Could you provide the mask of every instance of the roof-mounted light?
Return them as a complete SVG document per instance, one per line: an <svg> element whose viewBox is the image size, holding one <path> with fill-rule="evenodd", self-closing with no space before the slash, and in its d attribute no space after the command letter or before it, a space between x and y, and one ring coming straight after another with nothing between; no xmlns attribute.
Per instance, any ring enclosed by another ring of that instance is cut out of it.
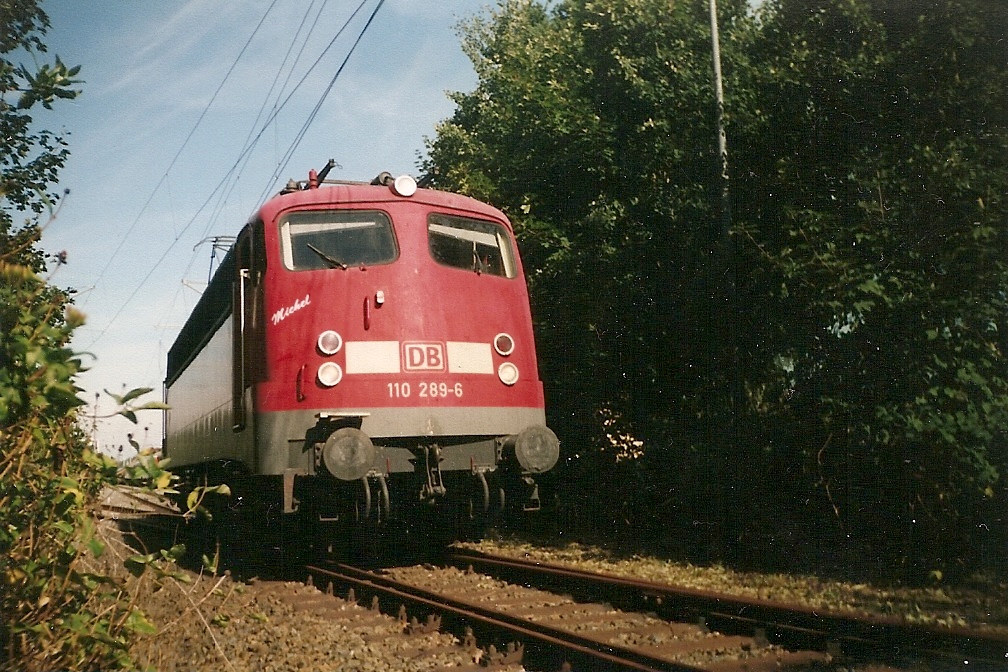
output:
<svg viewBox="0 0 1008 672"><path fill-rule="evenodd" d="M388 171L383 171L372 180L370 184L378 186L388 186L394 194L405 197L412 196L416 191L418 187L416 180L411 175L401 175L398 177L393 177Z"/></svg>
<svg viewBox="0 0 1008 672"><path fill-rule="evenodd" d="M395 178L391 186L393 193L403 197L411 197L416 191L418 186L416 181L412 176L403 174Z"/></svg>

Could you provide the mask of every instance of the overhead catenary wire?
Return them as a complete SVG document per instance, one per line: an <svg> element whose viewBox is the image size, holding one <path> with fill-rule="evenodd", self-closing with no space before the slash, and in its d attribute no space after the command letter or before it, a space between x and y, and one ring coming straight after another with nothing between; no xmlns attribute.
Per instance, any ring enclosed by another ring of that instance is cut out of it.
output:
<svg viewBox="0 0 1008 672"><path fill-rule="evenodd" d="M244 44L209 100L204 106L199 116L192 126L159 180L155 185L147 199L112 253L107 259L95 280L95 285L99 285L126 242L130 237L157 193L165 183L172 169L180 157L204 119L207 113L247 50L252 41L264 24L278 1L273 0L264 13L249 37ZM91 343L92 347L97 339Z"/></svg>
<svg viewBox="0 0 1008 672"><path fill-rule="evenodd" d="M286 167L297 148L300 144L308 130L345 67L384 3L385 0L379 0L368 19L346 56L317 102L306 121L285 154L282 161L261 194L260 200L265 199L276 180Z"/></svg>
<svg viewBox="0 0 1008 672"><path fill-rule="evenodd" d="M196 221L228 181L261 138L309 75L318 65L337 40L369 0L363 0L355 11L298 83L277 107L269 115L251 141L241 151L231 167L214 187L197 210L155 261L149 265L147 272L141 279L105 325L85 348L89 350L104 337L164 261L180 239ZM371 25L384 0L379 1L341 65L321 96L287 152L277 173L283 170L297 146L301 141L339 76L343 71L351 55ZM144 207L153 199L153 193Z"/></svg>
<svg viewBox="0 0 1008 672"><path fill-rule="evenodd" d="M279 65L254 121L250 125L238 159L229 173L230 184L222 194L201 235L205 238L218 219L225 203L239 182L241 174L252 156L251 150L256 146L264 130L273 124L280 112L323 59L363 5L359 6L336 34L286 97L280 101L308 45L311 36L318 25L326 4L323 0L313 18L309 21L315 4L314 0L306 9L297 29L291 39L287 50ZM192 269L197 257L194 253L182 274L182 280L171 302L172 307L183 297L185 288L196 289L184 280ZM273 103L273 112L260 128L259 123L272 98L277 82L286 68L287 73L276 99ZM299 42L301 46L293 62L287 66L292 51ZM159 338L164 340L168 328L167 323L161 330ZM302 39L301 35L306 26L310 27ZM234 167L241 163L240 169Z"/></svg>
<svg viewBox="0 0 1008 672"><path fill-rule="evenodd" d="M278 82L285 69L287 73L276 97L272 103L274 110L278 109L277 104L287 87L308 45L310 39L316 28L320 23L320 18L327 2L322 1L310 22L309 20L317 0L313 0L305 12L298 27L290 41L286 52L279 66L254 120L250 125L241 149L253 144L253 138L260 121L269 106ZM231 196L252 156L251 152L246 154L241 166L221 198L219 204L204 230L204 236L208 235L209 231L219 219L223 205ZM296 45L301 46L289 67L286 66ZM308 30L302 39L302 33L307 26ZM335 37L326 50L335 42Z"/></svg>
<svg viewBox="0 0 1008 672"><path fill-rule="evenodd" d="M275 107L251 140L247 140L234 164L229 171L228 175L233 174L239 164L246 160L267 129L273 125L280 113L292 99L295 94L320 64L328 53L351 24L355 18L367 4L370 0L362 0L312 64L283 100ZM256 201L263 202L267 196L286 163L274 171L265 189ZM378 5L351 49L350 54L364 34L384 0L379 0ZM337 73L331 81L322 99L327 95L349 58L349 53ZM203 231L203 235L207 235L211 222ZM318 112L314 109L312 117Z"/></svg>
<svg viewBox="0 0 1008 672"><path fill-rule="evenodd" d="M292 50L293 46L305 25L313 5L309 5L271 85L270 90L266 95L235 162L226 174L225 182L230 180L230 185L220 198L212 216L208 218L207 224L201 233L201 237L207 237L220 213L223 203L237 185L241 173L251 158L252 152L267 129L274 125L280 113L319 65L369 0L362 0L295 85L280 102L280 99L290 80L324 9L324 1L311 23L311 27L302 41L302 45L294 62L290 67L272 111L256 132L257 126L268 104L276 83ZM192 256L183 276L184 278L191 270L196 256ZM258 201L265 200L263 195Z"/></svg>

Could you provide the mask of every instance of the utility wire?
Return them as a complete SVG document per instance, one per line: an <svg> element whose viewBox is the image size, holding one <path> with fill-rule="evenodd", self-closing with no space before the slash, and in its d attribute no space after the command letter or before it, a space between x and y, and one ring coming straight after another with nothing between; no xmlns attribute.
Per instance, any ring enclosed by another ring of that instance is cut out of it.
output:
<svg viewBox="0 0 1008 672"><path fill-rule="evenodd" d="M264 199L271 189L275 179L283 172L297 148L300 144L343 70L386 0L379 0L367 21L338 69L335 73L290 147L285 154L281 163L261 195L260 200Z"/></svg>
<svg viewBox="0 0 1008 672"><path fill-rule="evenodd" d="M193 136L220 92L247 50L253 39L263 25L278 1L273 0L262 16L259 22L234 60L224 77L203 109L166 169L164 173L153 189L151 193L124 235L120 238L119 243L113 252L107 259L106 263L98 274L95 285L99 284L126 242L130 237L156 194L167 179L170 172Z"/></svg>
<svg viewBox="0 0 1008 672"><path fill-rule="evenodd" d="M332 48L338 39L346 30L369 0L363 0L358 6L293 88L278 106L275 106L258 131L252 138L251 142L247 141L234 163L226 174L224 183L237 171L239 165L249 157L250 153L258 143L267 129L275 122L280 113L292 99L295 94L319 65L325 56ZM277 171L271 179L269 185L260 196L257 203L263 202L271 190L276 179ZM209 229L209 224L202 234L206 236ZM379 7L385 1L380 0ZM221 188L221 182L215 190ZM329 88L333 87L331 81ZM347 64L345 59L343 65Z"/></svg>
<svg viewBox="0 0 1008 672"><path fill-rule="evenodd" d="M291 40L287 51L285 55L277 69L269 90L265 96L255 119L250 126L249 130L243 145L243 149L249 146L254 133L263 114L267 107L282 73L293 49L306 25L316 0L313 1L306 10L297 30ZM281 91L286 87L304 51L325 6L324 0L310 25L310 29L301 42L301 47L294 61L289 68ZM183 293L183 289L186 285L185 281L197 257L194 251L188 264L182 274L182 281L172 300L173 307ZM251 154L247 154L241 168L235 175L223 199L225 203L235 188L246 165L251 158ZM203 237L207 236L212 225L219 219L222 203L217 206L214 212L203 232ZM161 337L163 338L167 330L167 326L162 328Z"/></svg>
<svg viewBox="0 0 1008 672"><path fill-rule="evenodd" d="M273 109L262 125L257 133L253 136L251 130L249 135L246 139L245 143L236 160L229 170L226 176L225 182L233 176L234 180L229 188L229 193L234 187L240 174L251 157L251 152L256 146L261 139L266 130L275 122L280 113L292 99L294 95L301 87L320 64L342 35L368 2L368 0L363 0L346 20L327 45L283 100L277 105L275 104ZM264 202L269 193L276 178L276 173L275 173L267 187L257 200L257 204ZM202 233L204 237L208 235L213 223L216 219L216 214L214 218L208 222ZM285 81L284 88L291 77L289 75ZM294 66L296 66L296 61L290 72L292 75ZM311 33L311 30L306 37L306 42ZM239 164L242 164L242 170L238 169ZM262 114L257 116L257 121ZM299 52L298 60L301 58ZM385 0L381 0L379 5ZM345 66L346 60L343 61ZM331 89L332 83L329 84Z"/></svg>
<svg viewBox="0 0 1008 672"><path fill-rule="evenodd" d="M171 251L180 239L206 208L235 172L244 159L255 146L265 131L275 120L279 113L287 104L296 92L330 49L367 2L363 0L347 21L334 37L294 88L277 108L273 110L251 142L244 147L231 167L213 189L202 204L155 262L149 267L148 271L98 334L85 349L90 350L95 344L101 340L115 322L121 315ZM380 0L338 70L331 80L325 91L310 114L308 121L304 124L295 141L285 156L285 160L277 172L282 171L293 152L301 141L342 71L346 65L351 55L363 37L385 0ZM265 15L256 29L257 32L265 19ZM266 13L276 4L275 0ZM148 204L153 197L153 193L148 200ZM272 188L273 181L267 191ZM233 65L229 72L234 69Z"/></svg>
<svg viewBox="0 0 1008 672"><path fill-rule="evenodd" d="M292 77L314 31L320 24L320 19L326 7L325 0L319 5L319 9L309 22L309 17L318 0L312 0L306 9L277 68L269 89L263 99L255 119L249 127L242 149L251 148L257 143L253 136L269 104L278 82L285 69L287 73L272 106L278 113L277 104ZM224 205L231 196L252 156L250 152L245 154L244 160L240 159L241 166L233 176L230 184L220 199L203 233L204 239L219 219ZM169 305L174 306L181 299L181 309L187 313L190 308L186 307L184 299L185 278L190 274L197 259L195 250L181 275L182 279ZM161 327L158 343L162 343L169 325L165 322ZM301 45L288 68L286 64L290 59L290 55L298 41ZM301 35L306 25L308 29L302 40ZM330 42L327 51L334 43Z"/></svg>
<svg viewBox="0 0 1008 672"><path fill-rule="evenodd" d="M272 102L274 107L290 81L307 47L312 34L320 23L320 18L326 4L323 0L311 21L309 19L318 0L312 0L311 4L307 7L299 25L290 42L257 113L256 117L250 126L242 147L243 149L253 143L253 136L270 103L278 83L286 67L287 73L277 95L277 101ZM227 189L223 194L218 205L203 231L204 238L208 235L210 230L220 217L223 206L231 196L240 181L241 176L252 156L249 152ZM300 48L289 67L286 66L295 47L300 42ZM302 32L308 27L307 33L301 38Z"/></svg>

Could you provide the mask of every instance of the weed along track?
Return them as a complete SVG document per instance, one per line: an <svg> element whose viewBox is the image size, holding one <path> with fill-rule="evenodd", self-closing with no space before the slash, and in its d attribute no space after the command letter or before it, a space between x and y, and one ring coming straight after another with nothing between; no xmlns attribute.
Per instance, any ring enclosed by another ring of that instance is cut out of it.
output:
<svg viewBox="0 0 1008 672"><path fill-rule="evenodd" d="M182 518L182 514L168 499L142 488L123 485L119 485L105 490L100 501L99 513L102 517L117 520L140 520L145 519L152 520L157 516L163 516L172 519Z"/></svg>

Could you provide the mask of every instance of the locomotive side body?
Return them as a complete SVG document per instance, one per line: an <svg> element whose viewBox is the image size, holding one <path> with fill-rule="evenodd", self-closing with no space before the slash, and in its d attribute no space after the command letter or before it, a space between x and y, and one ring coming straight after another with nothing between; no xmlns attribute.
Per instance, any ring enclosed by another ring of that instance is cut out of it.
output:
<svg viewBox="0 0 1008 672"><path fill-rule="evenodd" d="M510 224L500 211L468 198L389 180L389 184L326 184L293 189L267 202L243 231L169 353L165 450L175 468L194 481L224 482L286 514L302 513L312 520L371 526L409 517L418 510L450 511L471 522L506 506L530 510L538 507L537 477L551 468L558 457L558 440L545 424L543 389L538 376L527 291Z"/></svg>
<svg viewBox="0 0 1008 672"><path fill-rule="evenodd" d="M236 255L229 252L169 352L164 398L171 403L171 409L165 412L165 451L170 449L172 462L178 466L210 464L255 465L254 432L236 426L232 393L235 367L234 356L234 328L232 278L236 272Z"/></svg>

